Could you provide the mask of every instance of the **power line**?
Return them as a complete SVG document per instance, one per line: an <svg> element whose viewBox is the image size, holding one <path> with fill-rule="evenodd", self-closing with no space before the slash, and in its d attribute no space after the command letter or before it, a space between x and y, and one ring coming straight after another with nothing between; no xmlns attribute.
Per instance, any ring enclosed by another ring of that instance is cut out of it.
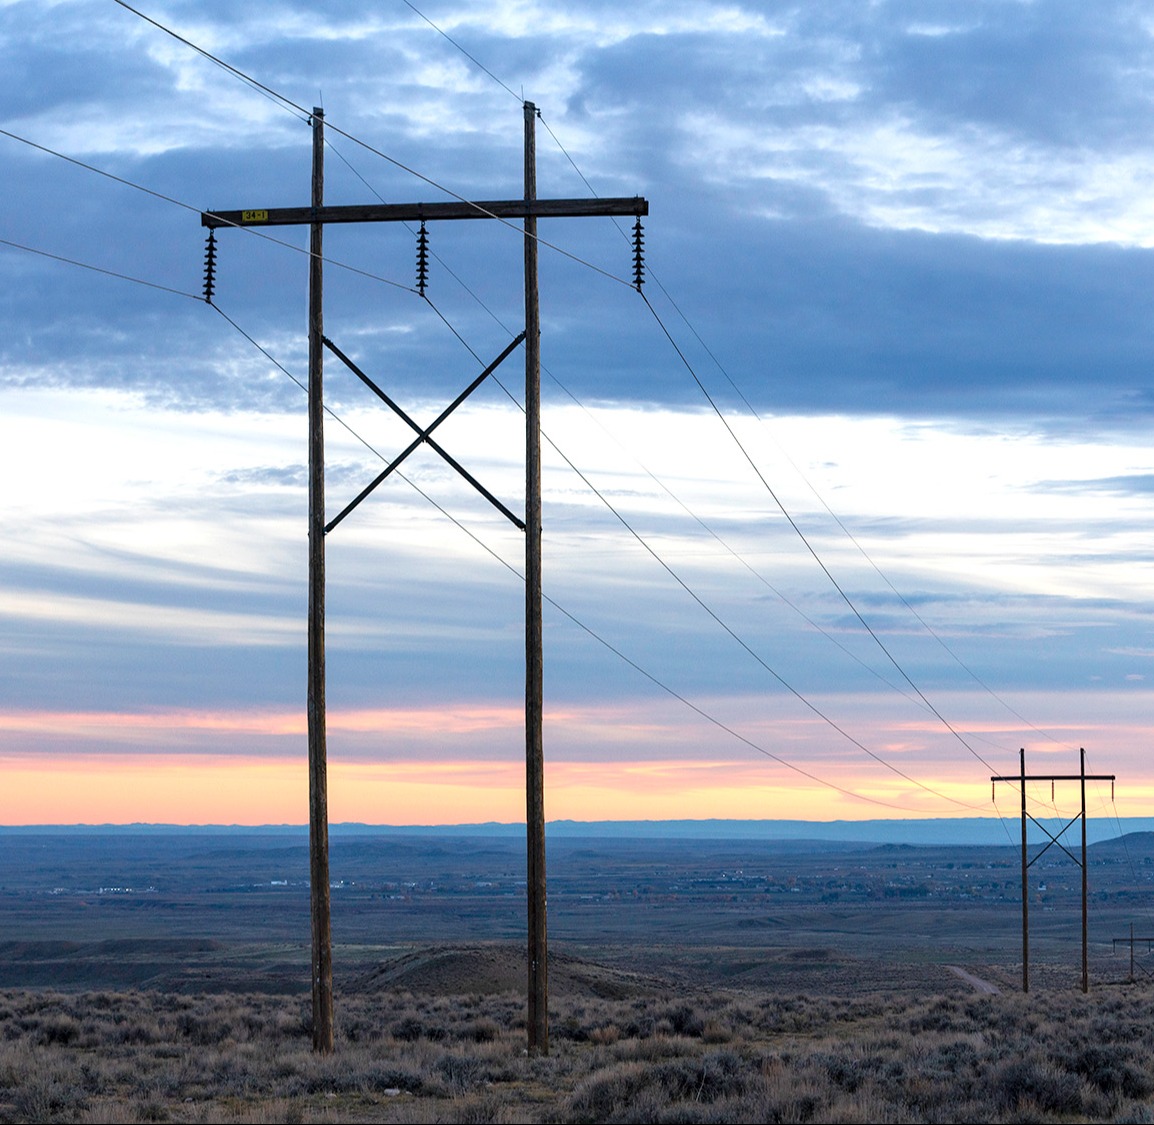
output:
<svg viewBox="0 0 1154 1125"><path fill-rule="evenodd" d="M643 292L643 299L699 388L781 511L840 595L886 656L922 701L923 705L942 722L983 765L992 768L933 706L894 658L825 565L730 427L685 355ZM1025 719L968 667L897 589L787 453L792 466L843 532L904 605L947 653L985 690L1025 725L1054 741L1053 737ZM752 416L764 426L763 420L714 353L656 275L650 270L649 275L737 394ZM588 190L596 197L597 192L553 130L542 117L542 123ZM629 235L615 222L623 238L629 243Z"/></svg>
<svg viewBox="0 0 1154 1125"><path fill-rule="evenodd" d="M948 796L917 780L880 756L851 734L789 682L758 653L698 594L621 514L572 461L552 440L546 437L552 447L648 553L712 620L724 630L758 665L808 709L836 732L885 768L926 791L960 806L973 809L975 806Z"/></svg>
<svg viewBox="0 0 1154 1125"><path fill-rule="evenodd" d="M520 102L524 99L514 91L458 42L408 0L402 0L406 5L427 24L435 30L494 82Z"/></svg>
<svg viewBox="0 0 1154 1125"><path fill-rule="evenodd" d="M643 464L638 462L645 473L660 487L696 522L785 604L857 663L892 689L904 695L904 691L851 651L811 618L762 575L715 531L698 516L662 481ZM512 336L508 328L467 284L433 251L433 257L504 331ZM482 362L477 353L429 297L425 293L424 298L435 313L448 329L478 362ZM334 147L330 145L333 151L359 180L383 203L383 198L362 174ZM543 369L552 381L581 409L589 414L587 409L570 389L543 365ZM592 192L591 186L543 118L537 115ZM499 380L494 379L516 405L517 400ZM621 225L614 220L619 230Z"/></svg>
<svg viewBox="0 0 1154 1125"><path fill-rule="evenodd" d="M694 513L654 474L642 464L642 469L693 519L782 601L814 628L864 668L892 689L904 694L901 689L889 681L845 646L809 617L779 590L770 583L719 535ZM428 295L424 294L424 298L434 312L446 327L479 363L482 359ZM510 331L470 287L448 268L443 259L434 252L434 257L481 307L507 332ZM330 145L333 151L359 180L383 202L383 198L362 174L334 147ZM588 411L576 396L552 373L552 372L546 371L548 375L568 397L583 410ZM516 399L497 376L494 379L514 404L519 405ZM619 513L605 501L600 493L593 489L594 493L607 504L611 512L621 518ZM589 482L578 470L574 469L591 489ZM556 141L555 134L543 120L546 128ZM562 457L573 467L567 456L559 450ZM555 443L549 442L557 449Z"/></svg>
<svg viewBox="0 0 1154 1125"><path fill-rule="evenodd" d="M901 776L912 783L919 786L936 795L968 808L973 808L975 807L948 797L939 793L916 779L909 776L878 755L863 744L838 725L833 719L826 715L813 703L787 681L749 646L710 606L701 599L691 587L675 572L655 550L632 526L624 517L592 483L589 479L561 449L557 445L548 435L543 435L552 447L562 458L570 468L583 482L590 490L638 541L670 575L686 591L715 621L720 626L752 657L784 687L793 694L806 706L836 731L868 755L887 768ZM423 296L429 306L448 329L456 338L469 352L477 362L482 362L476 351L469 344L455 327L431 299L426 292ZM755 470L765 486L769 489L771 494L778 503L782 510L793 527L806 543L811 552L820 564L821 560L810 546L792 518L778 499L768 484L754 465ZM352 172L381 200L380 195L350 162L334 148L334 151ZM493 374L492 378L514 404L520 406L516 398L503 383L499 376ZM919 691L918 694L926 708L944 722L944 718L934 709ZM465 284L458 279L458 281L482 307L489 311L484 304ZM804 618L806 616L795 606L782 596L778 591L774 590L782 599ZM843 598L850 601L827 570L826 572L830 579L842 594ZM868 669L880 678L892 688L895 686L890 684L873 669ZM655 311L650 304L651 310L664 330L664 325ZM562 388L572 399L580 405L577 399L566 388ZM709 398L708 393L698 379L698 384L706 395L707 399ZM917 692L916 687L906 675L905 678ZM688 367L688 362L678 348L678 354L682 356ZM746 563L745 565L756 575L756 571ZM775 589L767 581L765 584L772 590ZM823 635L829 636L825 632L815 625ZM672 343L672 338L666 329L666 334ZM850 603L851 609L857 612L851 601ZM747 459L753 464L752 459L746 454ZM494 316L494 319L500 324L500 320ZM897 666L891 655L890 660ZM696 379L696 373L690 369ZM870 667L859 661L864 667ZM880 647L885 651L884 645ZM735 557L740 557L734 552ZM953 732L960 738L956 731ZM844 646L840 646L845 652ZM714 405L715 412L717 407ZM554 381L556 381L560 384L554 377ZM713 404L710 398L711 406ZM824 564L821 564L824 570ZM862 617L858 614L859 619ZM553 130L549 130L551 134ZM677 344L674 344L675 349ZM743 447L742 452L745 452ZM658 478L654 477L655 481ZM763 583L766 580L762 579ZM888 650L886 653L889 656ZM867 629L870 627L866 625ZM877 639L875 634L875 641ZM882 643L878 641L879 645ZM703 522L698 520L699 523ZM805 618L808 622L809 619ZM952 727L949 728L953 731ZM872 630L870 630L872 636Z"/></svg>
<svg viewBox="0 0 1154 1125"><path fill-rule="evenodd" d="M644 293L638 285L638 291L666 337L685 366L731 437L753 469L755 473L788 521L848 606L892 664L915 692L927 709L938 718L972 755L989 768L989 764L985 760L930 702L921 690L906 673L861 614L829 570L800 528L756 465L726 420L685 355ZM755 418L760 419L758 415L722 366L710 348L705 343L660 281L655 277L655 281L707 352L732 385ZM587 188L593 195L597 194L595 190L576 162L548 124L542 119L544 126ZM821 496L818 497L846 534L850 533L841 520L837 518ZM898 592L884 575L882 576L905 605L910 605ZM629 237L619 224L614 223L628 244ZM949 648L937 634L930 630L937 640L950 652ZM865 555L864 550L850 534L851 539ZM881 573L872 559L866 556L873 566ZM954 658L968 671L970 670L955 656ZM915 611L915 616L922 622L921 618ZM923 620L922 624L929 628Z"/></svg>
<svg viewBox="0 0 1154 1125"><path fill-rule="evenodd" d="M897 670L924 702L946 726L967 748L971 753L985 764L983 759L977 753L929 701L892 655L833 576L783 505L737 438L692 368L685 356L678 347L659 316L648 300L642 294L648 306L670 342L686 364L698 385L725 425L731 436L748 459L753 469L781 509L783 513L802 539L814 558L846 602L849 607ZM286 105L306 116L304 109L283 95L262 83L258 82L246 73L216 57L187 38L178 34L152 18L145 15L121 0L117 0L118 4L202 55L239 79L271 96L275 97ZM397 167L441 190L461 201L472 206L477 206L464 197L454 192L412 168L406 165L357 137L335 126L329 126L336 132ZM632 283L554 245L539 239L545 245L613 280L632 286ZM481 67L491 78L512 94L512 91L483 66L450 37L439 29L410 3L409 7L443 35L477 65ZM477 210L485 214L484 208L478 206ZM517 230L518 236L523 236L523 231ZM767 665L768 670L780 679ZM790 687L784 680L780 680L784 685ZM703 602L703 608L709 609ZM686 586L687 592L693 593ZM514 224L507 223L511 228ZM735 639L740 640L734 633ZM866 753L871 753L867 748ZM719 624L723 624L718 618ZM803 697L799 695L811 707Z"/></svg>
<svg viewBox="0 0 1154 1125"><path fill-rule="evenodd" d="M852 735L782 676L703 599L634 527L548 434L543 432L542 436L592 493L697 605L765 671L808 709L841 736L876 762L905 780L934 795L962 807L973 809L978 807L951 797L916 779L889 762ZM426 295L426 300L444 323L475 358L479 358L473 350L447 319ZM519 405L516 398L495 373L492 378L514 404Z"/></svg>
<svg viewBox="0 0 1154 1125"><path fill-rule="evenodd" d="M905 812L912 811L906 806L898 805L859 793L815 774L766 749L710 713L639 664L550 596L545 595L545 600L573 624L656 686L706 721L770 760L824 787L864 802ZM522 582L525 578L516 567L505 559L466 525L400 470L396 474L491 557ZM307 386L215 303L213 308L241 335L297 386L307 393ZM389 463L387 458L330 408L326 406L325 411L371 453L385 463ZM927 789L931 794L957 804L964 804L931 789L911 778L903 776L908 781ZM871 754L881 764L893 769L887 763Z"/></svg>
<svg viewBox="0 0 1154 1125"><path fill-rule="evenodd" d="M7 130L0 127L0 134L36 150L117 183L199 216L204 212L201 208L128 179ZM327 264L392 287L415 292L413 287L337 260L325 258ZM252 226L239 223L224 223L237 229L243 230L276 245L306 256L310 255L310 250L278 238Z"/></svg>
<svg viewBox="0 0 1154 1125"><path fill-rule="evenodd" d="M311 117L310 113L287 97L201 47L191 40L128 4L123 0L114 0L118 5L176 40L240 80L245 84L299 115L306 121Z"/></svg>
<svg viewBox="0 0 1154 1125"><path fill-rule="evenodd" d="M523 240L525 232L512 221L493 214L472 200L334 124L326 119L326 129L341 135L381 159L461 203L476 209L478 215L496 220ZM123 0L114 0L122 7L201 55L241 81L268 94L309 119L312 115L291 99L216 56L187 38L134 8ZM611 280L632 288L634 283L537 235L533 235L537 243Z"/></svg>
<svg viewBox="0 0 1154 1125"><path fill-rule="evenodd" d="M705 720L757 752L798 774L822 786L862 801L888 808L909 811L908 807L894 804L861 794L823 778L769 751L715 717L649 672L546 595L546 600L572 622L655 685ZM935 792L935 796L946 797Z"/></svg>
<svg viewBox="0 0 1154 1125"><path fill-rule="evenodd" d="M6 239L0 237L0 244L55 261L153 289L199 301L203 300L201 295L140 278L33 247Z"/></svg>
<svg viewBox="0 0 1154 1125"><path fill-rule="evenodd" d="M978 675L954 650L898 589L827 501L818 489L780 443L776 443L791 466L846 537L902 604L926 631L968 676L1022 724L1051 741L1071 748L1023 716ZM672 307L737 395L752 417L762 426L767 427L764 420L676 301L651 270L650 275Z"/></svg>
<svg viewBox="0 0 1154 1125"><path fill-rule="evenodd" d="M944 726L974 757L989 769L994 769L966 740L962 735L929 700L893 655L834 576L759 468L735 432L656 310L642 291L641 296L665 336L686 368L734 443L743 455L755 474L817 564L854 615L897 671Z"/></svg>
<svg viewBox="0 0 1154 1125"><path fill-rule="evenodd" d="M0 134L36 150L108 179L121 185L126 186L165 202L197 214L201 213L201 209L165 194L109 172L94 165L63 153L6 129L0 128Z"/></svg>
<svg viewBox="0 0 1154 1125"><path fill-rule="evenodd" d="M641 293L647 305L682 361L769 493L843 599L882 651L930 712L935 715L972 755L989 768L993 768L985 760L930 702L892 655L828 569L738 440L685 356L647 298ZM921 616L881 570L795 464L794 466L830 515L910 612L959 665L985 690L1025 725L1054 741L1053 737L1025 719L969 668L941 637ZM756 419L762 420L725 369L660 281L654 276L655 282ZM408 0L403 0L406 4L492 80L511 94L512 90L460 44L431 21ZM597 196L597 192L539 110L538 117L591 195ZM615 222L622 236L628 241L628 234Z"/></svg>

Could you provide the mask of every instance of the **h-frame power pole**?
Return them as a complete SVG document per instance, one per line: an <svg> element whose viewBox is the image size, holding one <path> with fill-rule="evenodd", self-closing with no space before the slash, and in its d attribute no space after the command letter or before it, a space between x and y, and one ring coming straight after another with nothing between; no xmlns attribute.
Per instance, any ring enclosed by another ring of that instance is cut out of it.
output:
<svg viewBox="0 0 1154 1125"><path fill-rule="evenodd" d="M640 288L640 217L649 213L644 197L541 200L536 193L535 105L524 102L524 194L516 200L325 206L323 200L324 113L315 107L312 116L312 194L310 207L204 212L200 221L213 232L220 227L310 226L308 345L309 369L309 576L307 713L310 790L310 863L312 946L313 1047L328 1054L334 1047L330 890L328 854L327 765L325 702L325 536L420 444L428 444L525 533L525 703L528 930L528 1046L531 1053L548 1054L547 955L543 735L543 663L541 553L540 334L537 219L553 217L635 216L635 284ZM428 427L420 427L323 334L323 228L327 223L410 222L425 222L474 219L523 220L525 331ZM523 340L525 344L526 481L524 521L515 516L439 446L430 434ZM326 346L417 432L417 439L329 524L324 517L323 357ZM206 300L211 300L211 277L206 280Z"/></svg>
<svg viewBox="0 0 1154 1125"><path fill-rule="evenodd" d="M1113 789L1116 775L1086 775L1085 770L1085 750L1080 748L1080 773L1063 775L1027 775L1025 767L1025 751L1023 747L1020 751L1020 775L991 776L992 788L999 782L1015 783L1020 787L1021 809L1022 948L1022 992L1029 991L1029 936L1028 869L1035 863L1053 846L1060 848L1081 870L1082 940L1082 991L1087 994L1089 985L1088 966L1088 876L1086 810L1086 781L1110 781ZM1054 834L1027 811L1026 782L1048 781L1052 784L1058 781L1080 781L1080 813ZM1027 821L1033 821L1051 840L1033 859L1028 859L1027 842ZM1076 819L1081 821L1081 857L1080 862L1060 840Z"/></svg>

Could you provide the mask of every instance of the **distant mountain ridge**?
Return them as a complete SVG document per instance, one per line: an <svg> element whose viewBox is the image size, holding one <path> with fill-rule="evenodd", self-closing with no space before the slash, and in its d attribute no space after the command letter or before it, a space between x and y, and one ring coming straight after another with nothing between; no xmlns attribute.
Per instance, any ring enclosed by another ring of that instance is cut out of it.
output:
<svg viewBox="0 0 1154 1125"><path fill-rule="evenodd" d="M686 819L678 820L602 821L555 820L547 824L546 835L553 838L730 839L837 843L975 846L1016 846L1021 842L1018 817L971 817L967 818L887 819L848 821ZM297 836L307 834L306 825L187 825L132 823L128 824L0 826L0 835L59 833L229 833ZM329 826L331 835L468 836L505 836L523 834L524 824L488 822L471 824L404 826L340 823ZM1087 837L1091 843L1115 840L1122 834L1154 831L1154 817L1090 818L1087 823ZM1039 829L1030 825L1030 842L1045 838ZM1075 824L1065 838L1074 842L1080 834Z"/></svg>

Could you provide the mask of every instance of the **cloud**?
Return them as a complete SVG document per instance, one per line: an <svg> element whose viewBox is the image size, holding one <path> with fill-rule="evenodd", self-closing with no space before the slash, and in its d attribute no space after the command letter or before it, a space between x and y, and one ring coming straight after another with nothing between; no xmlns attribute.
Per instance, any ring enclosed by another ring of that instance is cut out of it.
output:
<svg viewBox="0 0 1154 1125"><path fill-rule="evenodd" d="M1140 72L1150 36L1126 6L1048 11L974 4L942 8L931 27L905 7L788 9L770 19L735 6L657 7L610 15L589 4L509 28L474 10L444 4L429 16L500 71L503 58L524 80L559 57L566 67L539 92L546 120L599 191L651 196L648 244L652 276L674 294L747 395L762 406L808 410L889 408L929 415L1044 416L1113 425L1149 410L1142 382L1150 334L1140 295L1150 289L1146 256L1120 248L1148 244L1150 216L1133 125L1148 94L1127 76ZM147 114L120 106L99 56L71 61L59 38L29 37L65 59L31 69L38 107L55 106L70 135L42 116L18 117L20 129L196 207L301 203L307 190L308 128L177 43L118 10L89 28L83 8L67 8L74 41L97 53L130 36L129 68L116 81ZM279 87L316 86L312 72L341 72L328 116L457 191L503 196L519 190L520 112L513 99L411 12L386 17L367 5L330 13L292 5L272 20L176 7L165 17ZM203 310L6 251L9 313L25 326L22 341L6 343L6 379L144 388L159 400L283 410L289 389L252 376L262 364ZM203 235L195 215L5 142L22 240L199 294ZM545 254L546 363L581 395L690 403L701 398L636 300ZM449 386L468 357L413 298L331 268L333 326L362 339L361 357L398 386ZM219 303L291 369L301 369L304 263L299 253L224 231L218 278ZM434 250L507 327L519 319L517 292L494 281L519 269L516 237L468 223L468 231L433 230ZM438 192L332 133L331 198L410 199ZM414 248L408 231L329 232L330 256L410 286ZM509 338L437 262L433 297L460 332L490 355ZM622 276L629 273L629 249L609 226L573 222L556 227L562 243ZM541 132L542 183L565 195L587 191L549 135ZM707 379L714 369L653 287L654 299ZM10 6L7 19L21 33L32 25L32 6ZM300 246L303 232L278 234Z"/></svg>
<svg viewBox="0 0 1154 1125"><path fill-rule="evenodd" d="M1137 473L1094 479L1060 480L1048 482L1047 487L1064 494L1097 491L1126 494L1137 496L1144 496L1154 491L1154 473Z"/></svg>
<svg viewBox="0 0 1154 1125"><path fill-rule="evenodd" d="M424 11L499 82L403 5L292 3L217 11L173 0L155 15L299 104L286 109L116 5L11 3L0 9L0 86L6 130L86 161L148 192L0 137L10 241L177 290L167 293L11 247L0 247L0 470L13 482L1 511L6 706L74 715L289 713L303 690L306 231L219 232L216 311L200 301L204 244L199 209L305 204L309 191L311 106L327 109L326 200L343 203L522 193L522 91L536 102L540 193L647 195L645 302L632 291L630 231L606 221L544 221L541 274L546 452L547 689L563 759L581 767L614 760L618 781L659 751L701 761L734 738L684 701L807 760L845 768L843 739L797 698L830 700L829 717L942 780L949 753L893 661L992 738L990 686L1054 713L1056 698L1115 699L1120 725L1139 724L1146 645L1152 263L1147 188L1150 24L1134 6L971 2L752 6L729 3L432 4ZM411 716L517 709L522 689L522 535L425 448L328 537L330 696L335 713L367 715L362 728L337 731L339 749L364 761ZM514 225L432 223L429 300L414 294L415 231L386 225L326 229L325 331L421 424L431 419L521 327L523 239ZM443 444L514 510L524 497L521 351L443 427ZM331 357L326 367L328 504L335 514L413 435ZM487 761L514 732L450 731L462 756ZM434 755L436 723L416 718L392 757ZM222 751L226 735L175 724L186 749ZM884 653L813 559L812 546L890 652ZM1013 716L995 733L1014 750L1032 728ZM574 792L596 801L596 786L573 775ZM684 770L667 792L697 793Z"/></svg>

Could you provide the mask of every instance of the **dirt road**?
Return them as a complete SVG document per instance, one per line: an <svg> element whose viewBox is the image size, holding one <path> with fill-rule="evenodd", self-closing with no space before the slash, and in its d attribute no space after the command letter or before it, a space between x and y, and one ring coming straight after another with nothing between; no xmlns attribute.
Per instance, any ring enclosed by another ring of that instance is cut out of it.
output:
<svg viewBox="0 0 1154 1125"><path fill-rule="evenodd" d="M1000 993L999 988L991 983L976 976L957 966L947 966L949 970L980 993L986 995L995 995Z"/></svg>

